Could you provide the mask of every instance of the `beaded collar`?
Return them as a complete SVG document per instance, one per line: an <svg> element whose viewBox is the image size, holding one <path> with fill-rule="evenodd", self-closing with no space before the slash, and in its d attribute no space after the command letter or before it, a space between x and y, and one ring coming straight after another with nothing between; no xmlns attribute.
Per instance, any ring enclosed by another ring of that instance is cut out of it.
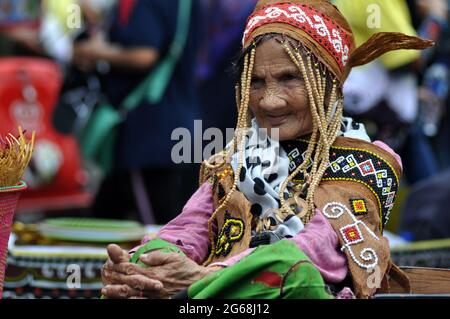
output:
<svg viewBox="0 0 450 319"><path fill-rule="evenodd" d="M367 150L362 147L350 147L333 145L330 149L330 163L322 178L322 181L352 181L357 182L365 186L375 195L379 209L380 219L380 230L382 231L388 222L390 214L394 204L399 184L399 177L390 162L374 152ZM293 172L299 164L303 162L307 147L307 141L301 140L296 141L282 142L283 147L288 154L290 162L289 172ZM350 199L350 205L355 216L367 214L365 199L361 198ZM293 180L294 184L303 182L303 175L299 174ZM308 164L312 166L312 162Z"/></svg>

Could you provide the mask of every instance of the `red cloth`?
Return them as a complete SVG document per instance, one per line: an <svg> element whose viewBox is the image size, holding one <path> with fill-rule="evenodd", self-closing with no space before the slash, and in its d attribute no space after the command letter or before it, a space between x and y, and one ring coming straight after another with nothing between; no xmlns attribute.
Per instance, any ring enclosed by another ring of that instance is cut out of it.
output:
<svg viewBox="0 0 450 319"><path fill-rule="evenodd" d="M123 26L127 25L132 12L134 7L136 3L136 0L120 0L119 9L119 21L121 26Z"/></svg>

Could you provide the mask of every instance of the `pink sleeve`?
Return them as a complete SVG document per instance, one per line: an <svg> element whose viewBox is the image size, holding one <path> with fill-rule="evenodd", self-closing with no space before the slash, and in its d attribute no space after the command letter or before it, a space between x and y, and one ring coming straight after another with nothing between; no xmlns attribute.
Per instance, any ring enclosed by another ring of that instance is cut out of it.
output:
<svg viewBox="0 0 450 319"><path fill-rule="evenodd" d="M391 148L388 145L381 141L375 141L371 144L373 144L381 148L389 153L394 156L397 161L399 164L402 170L403 170L402 161L400 156Z"/></svg>
<svg viewBox="0 0 450 319"><path fill-rule="evenodd" d="M320 211L316 209L316 214L300 233L293 238L289 239L295 243L311 260L323 277L326 282L331 283L338 283L344 280L347 275L347 261L344 253L339 250L339 243L337 235L329 223ZM243 258L251 253L254 248L245 251L221 263L216 263L212 265L228 266L232 266Z"/></svg>
<svg viewBox="0 0 450 319"><path fill-rule="evenodd" d="M208 222L213 212L212 186L206 182L197 190L186 204L181 214L167 224L157 233L157 237L177 246L191 259L200 264L205 259L208 252L209 244L209 235ZM144 237L143 244L150 239Z"/></svg>
<svg viewBox="0 0 450 319"><path fill-rule="evenodd" d="M340 251L339 239L331 225L320 210L316 209L316 213L314 217L297 236L292 239L298 246L311 260L318 269L326 282L333 283L338 283L343 281L347 275L348 270L347 265L347 259L344 253Z"/></svg>

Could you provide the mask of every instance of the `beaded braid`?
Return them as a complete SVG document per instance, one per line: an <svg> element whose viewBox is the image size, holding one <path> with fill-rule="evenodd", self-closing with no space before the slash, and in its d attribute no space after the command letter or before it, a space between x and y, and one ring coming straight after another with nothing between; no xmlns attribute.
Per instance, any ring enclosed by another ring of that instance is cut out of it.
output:
<svg viewBox="0 0 450 319"><path fill-rule="evenodd" d="M291 59L301 72L305 81L309 98L309 104L310 104L313 117L313 137L317 138L318 131L320 131L320 139L323 139L323 126L320 122L320 117L317 111L316 102L314 96L318 97L317 85L315 87L316 94L314 94L312 86L309 80L310 75L307 74L305 68L301 55L296 51L296 57L292 52L289 46L285 43L282 44ZM317 144L309 143L304 162L290 175L282 185L279 194L283 212L290 213L290 209L286 206L286 202L284 199L284 192L287 186L298 173L303 172L305 180L302 190L304 192L308 186L309 182L309 178L316 171L317 163L317 155L321 152L315 151L316 157L309 175L306 171L306 166L310 163L312 154ZM320 140L319 140L317 145L321 146Z"/></svg>
<svg viewBox="0 0 450 319"><path fill-rule="evenodd" d="M307 53L306 63L297 46L293 46L295 54L284 40L282 44L293 62L301 72L306 84L313 121L313 130L307 148L305 159L287 178L280 187L279 195L281 206L276 215L277 219L283 220L286 214L292 214L291 210L287 203L284 193L290 183L301 171L305 178L300 193L304 196L306 191L306 201L308 210L299 214L305 225L314 215L314 193L329 163L329 149L334 142L340 127L343 107L342 101L338 99L337 92L338 84L334 78L329 99L327 112L325 112L327 80L326 82L327 69L317 61L313 65L311 56L314 56L307 49L303 48ZM218 212L228 204L232 195L236 190L243 164L245 152L245 137L249 127L248 115L251 81L257 44L254 43L250 53L244 56L244 67L241 74L240 95L236 99L241 101L238 110L237 128L230 148L212 157L209 161L205 160L202 166L202 174L206 168L215 169L219 168L226 163L225 159L238 151L238 166L234 176L233 186L213 213L208 223L211 245L214 252L213 223ZM269 227L269 221L260 219L256 226L256 230ZM307 172L307 167L311 160L313 164L311 170ZM222 159L218 164L211 164L218 157ZM205 264L211 262L212 253ZM204 181L204 177L199 180ZM314 161L312 158L314 153Z"/></svg>
<svg viewBox="0 0 450 319"><path fill-rule="evenodd" d="M327 135L322 139L320 139L316 151L317 153L315 159L316 164L313 168L313 170L310 174L312 175L312 180L308 192L306 201L309 209L304 221L307 223L314 215L314 194L329 163L329 153L331 145L333 144L337 136L341 121L342 115L342 102L333 115L331 122L328 125L328 121L323 112L320 114L322 130ZM310 67L309 70L310 77L314 82L314 77L311 76L312 71ZM332 91L336 92L336 80L334 83ZM323 110L324 104L316 106ZM330 110L332 105L328 105Z"/></svg>
<svg viewBox="0 0 450 319"><path fill-rule="evenodd" d="M302 164L297 167L294 171L282 184L280 188L279 196L281 204L281 209L286 212L290 212L290 209L287 208L285 199L284 192L287 187L288 183L290 183L295 176L302 172L306 174L306 168L307 164L308 165L310 160L313 153L315 144L313 143L309 143L306 154L305 159ZM313 131L311 137L311 141L316 142L318 134L318 126L317 117L313 115ZM292 52L288 46L284 42L284 46L288 54L299 69L301 69L299 62L294 56ZM305 180L306 176L305 174Z"/></svg>
<svg viewBox="0 0 450 319"><path fill-rule="evenodd" d="M329 151L337 136L340 126L343 106L342 101L338 101L337 94L337 81L333 78L333 83L328 101L326 101L326 67L321 74L321 69L322 65L317 61L313 65L311 56L314 56L304 48L306 52L306 61L300 53L297 46L283 42L283 46L291 59L298 68L303 76L310 101L309 102L313 118L313 131L308 146L304 162L291 173L280 188L279 194L281 205L281 213L288 214L293 212L287 205L285 198L284 193L290 182L302 171L304 178L303 184L301 188L303 195L307 188L306 201L308 212L300 212L300 217L305 224L314 216L314 194L329 163ZM311 160L312 154L315 149L313 164L309 172L306 171L306 167ZM325 103L328 102L328 108L325 114ZM295 55L292 51L291 46L294 47ZM317 134L320 135L317 141Z"/></svg>
<svg viewBox="0 0 450 319"><path fill-rule="evenodd" d="M231 154L236 152L237 143L238 139L238 134L235 134L228 150L224 150L219 153L214 155L208 159L205 159L202 164L200 173L199 184L202 185L205 181L206 175L207 177L206 170L207 169L214 171L219 169L227 163L227 157ZM247 88L248 69L249 65L249 60L252 56L244 55L244 66L243 71L241 75L241 83L240 92L245 92ZM238 108L237 131L241 127L242 123L243 114L241 106L246 102L244 101L245 95L241 93L241 96L236 96L236 100L239 104L238 103Z"/></svg>
<svg viewBox="0 0 450 319"><path fill-rule="evenodd" d="M237 170L234 175L234 182L232 187L226 196L215 210L208 222L210 236L210 240L212 247L212 252L214 252L214 246L213 223L218 212L224 208L228 204L232 194L236 191L239 178L245 158L245 139L248 129L248 114L250 95L250 90L256 50L256 46L254 44L249 56L247 53L244 59L244 69L241 76L241 101L239 109L235 135L233 139L233 147L230 147L225 153L228 157L231 153L236 152L235 146L237 146L237 152L239 153ZM211 260L213 255L211 254L205 264L208 264Z"/></svg>

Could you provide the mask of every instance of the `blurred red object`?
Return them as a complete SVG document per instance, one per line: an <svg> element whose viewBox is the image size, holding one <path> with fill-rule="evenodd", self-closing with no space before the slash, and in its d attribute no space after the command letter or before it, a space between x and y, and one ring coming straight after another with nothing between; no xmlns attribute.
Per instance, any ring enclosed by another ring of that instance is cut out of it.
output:
<svg viewBox="0 0 450 319"><path fill-rule="evenodd" d="M83 190L86 183L86 175L81 165L81 158L78 145L74 138L60 134L54 128L52 123L54 110L60 91L62 83L62 75L58 65L50 60L38 58L0 58L0 134L5 135L9 133L16 134L19 125L30 135L32 131L36 131L36 142L33 156L24 178L30 188L23 194L18 210L44 210L83 207L89 204L91 196Z"/></svg>

